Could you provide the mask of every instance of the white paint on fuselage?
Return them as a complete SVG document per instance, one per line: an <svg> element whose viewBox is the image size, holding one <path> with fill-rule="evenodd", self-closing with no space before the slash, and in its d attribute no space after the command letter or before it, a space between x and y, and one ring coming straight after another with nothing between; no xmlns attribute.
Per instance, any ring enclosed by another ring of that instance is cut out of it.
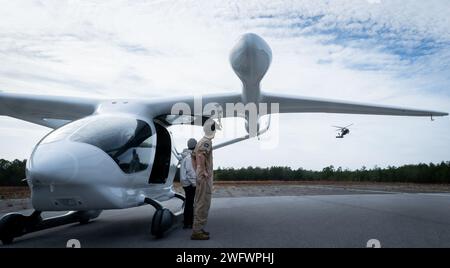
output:
<svg viewBox="0 0 450 268"><path fill-rule="evenodd" d="M83 210L106 209L116 209L132 207L142 205L146 196L159 201L164 201L174 197L172 187L175 174L177 161L175 157L171 156L171 165L168 177L165 184L148 184L155 156L155 150L152 151L148 167L144 170L136 173L128 174L122 171L112 158L102 150L93 145L72 141L68 138L44 144L39 143L34 150L27 165L27 173L28 183L32 192L32 202L34 209L42 211ZM130 108L126 113L121 109L115 114L110 107L97 112L93 117L111 116L120 117L129 117L147 122L155 134L155 129L152 116L139 115L139 111L133 114ZM155 137L154 144L158 143ZM140 107L130 105L130 107Z"/></svg>

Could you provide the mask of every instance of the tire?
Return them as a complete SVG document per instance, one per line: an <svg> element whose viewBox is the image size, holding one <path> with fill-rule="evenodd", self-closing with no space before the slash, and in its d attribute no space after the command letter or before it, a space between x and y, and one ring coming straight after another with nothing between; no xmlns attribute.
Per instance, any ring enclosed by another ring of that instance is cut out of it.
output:
<svg viewBox="0 0 450 268"><path fill-rule="evenodd" d="M15 237L18 237L24 234L26 222L27 217L17 213L12 213L4 216L0 219L0 240L1 240L3 244L11 244L13 241Z"/></svg>
<svg viewBox="0 0 450 268"><path fill-rule="evenodd" d="M151 230L151 234L155 236L157 238L161 238L163 234L163 233L161 230L162 212L164 210L156 210L156 211L152 219Z"/></svg>
<svg viewBox="0 0 450 268"><path fill-rule="evenodd" d="M151 233L153 235L157 238L161 238L164 234L164 232L165 232L171 228L173 223L173 215L171 211L167 209L160 209L155 211L155 213L152 220Z"/></svg>
<svg viewBox="0 0 450 268"><path fill-rule="evenodd" d="M13 243L14 238L10 237L6 237L1 239L3 245L9 245Z"/></svg>

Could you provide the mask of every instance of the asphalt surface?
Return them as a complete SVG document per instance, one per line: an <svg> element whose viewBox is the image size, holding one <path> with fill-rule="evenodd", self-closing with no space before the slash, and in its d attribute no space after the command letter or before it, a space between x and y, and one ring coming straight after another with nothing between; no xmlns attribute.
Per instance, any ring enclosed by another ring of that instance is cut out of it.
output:
<svg viewBox="0 0 450 268"><path fill-rule="evenodd" d="M368 240L377 239L383 247L450 247L450 193L432 194L410 193L380 194L290 196L213 198L207 230L211 232L211 241L190 241L190 230L184 230L179 226L160 239L153 238L149 233L154 208L147 206L124 210L104 211L100 217L87 225L71 224L26 235L16 239L13 245L2 247L66 247L67 240L78 239L83 247L179 247L184 248L197 247L366 247ZM168 201L167 206L173 209L180 205L180 201Z"/></svg>

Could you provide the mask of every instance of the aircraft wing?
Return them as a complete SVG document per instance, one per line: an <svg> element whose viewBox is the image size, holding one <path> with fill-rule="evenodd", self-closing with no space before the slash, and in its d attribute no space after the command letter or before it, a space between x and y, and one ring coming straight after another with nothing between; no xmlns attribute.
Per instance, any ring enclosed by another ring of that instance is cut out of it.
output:
<svg viewBox="0 0 450 268"><path fill-rule="evenodd" d="M378 115L409 116L447 116L449 113L429 110L423 110L400 107L369 104L343 101L315 98L293 96L270 93L263 93L261 102L270 104L273 103L279 103L279 113L332 113L355 114Z"/></svg>
<svg viewBox="0 0 450 268"><path fill-rule="evenodd" d="M275 103L279 103L279 113L332 113L355 114L378 115L409 116L447 116L449 113L429 110L413 109L409 108L392 106L369 104L327 99L315 98L269 93L261 93L260 99L260 103L268 103L268 113L274 113L277 111L270 111L270 104ZM191 110L191 115L200 115L201 111L195 111L194 102L194 97L182 97L178 98L153 100L148 104L153 107L156 115L170 115L173 105L177 103L186 103ZM202 108L209 103L217 103L223 108L223 117L227 117L226 104L230 103L234 104L242 102L242 95L237 93L226 94L203 96L201 100Z"/></svg>
<svg viewBox="0 0 450 268"><path fill-rule="evenodd" d="M103 101L96 99L61 96L53 96L26 94L10 93L0 92L0 115L8 116L52 128L56 128L70 121L76 120L93 114ZM375 105L342 101L285 95L270 93L262 93L260 97L260 102L269 104L269 113L273 113L276 111L270 111L270 103L279 103L279 113L334 113L357 114L387 115L408 116L445 116L449 113L427 110L421 110L390 106ZM208 95L201 98L195 98L194 96L182 97L154 99L145 100L144 103L153 114L166 119L170 116L172 116L171 120L176 121L177 114L172 114L172 109L176 103L183 103L189 107L190 111L189 115L196 116L201 116L208 105L217 104L222 107L223 117L227 117L227 103L236 104L242 102L242 95L238 93ZM196 110L196 101L200 103L201 110ZM142 103L142 99L137 101ZM172 122L166 122L172 124Z"/></svg>
<svg viewBox="0 0 450 268"><path fill-rule="evenodd" d="M62 96L54 96L31 94L9 93L0 91L0 116L7 116L55 129L71 121L79 119L93 114L96 110L105 100L74 97ZM215 103L223 107L223 115L225 116L226 103L231 103L235 104L241 102L241 95L237 93L230 93L226 94L220 94L203 96L198 98L194 96L166 98L138 99L127 100L140 104L144 103L148 108L151 113L165 119L165 117L171 114L174 104L180 103L187 104L191 110L190 115L197 116L201 116L205 106ZM201 108L198 112L194 105L197 100L201 102ZM171 121L166 123L172 124Z"/></svg>
<svg viewBox="0 0 450 268"><path fill-rule="evenodd" d="M56 128L68 122L90 115L95 112L99 101L86 98L79 98L63 96L53 96L11 93L0 92L0 115L8 116L52 128Z"/></svg>

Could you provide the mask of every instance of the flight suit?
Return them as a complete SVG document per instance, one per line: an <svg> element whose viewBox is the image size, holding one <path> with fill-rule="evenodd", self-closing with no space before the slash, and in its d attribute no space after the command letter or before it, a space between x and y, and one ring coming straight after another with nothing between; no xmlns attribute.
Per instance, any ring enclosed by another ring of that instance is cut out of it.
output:
<svg viewBox="0 0 450 268"><path fill-rule="evenodd" d="M197 184L194 205L194 215L193 232L196 233L202 232L203 229L207 222L208 215L210 207L212 195L213 173L213 166L212 143L211 139L204 137L197 143L196 149L195 147L193 154L195 159L197 179Z"/></svg>

